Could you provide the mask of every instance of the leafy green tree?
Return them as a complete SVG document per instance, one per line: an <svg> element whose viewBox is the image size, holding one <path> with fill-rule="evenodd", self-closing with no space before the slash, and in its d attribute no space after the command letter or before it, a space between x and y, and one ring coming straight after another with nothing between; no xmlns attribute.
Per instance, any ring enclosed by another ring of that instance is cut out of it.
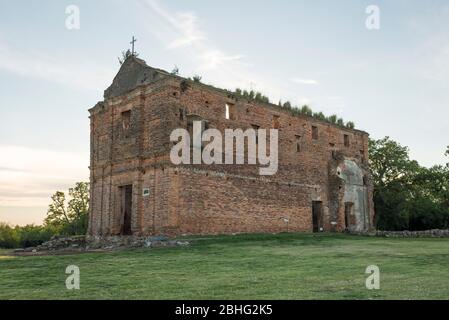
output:
<svg viewBox="0 0 449 320"><path fill-rule="evenodd" d="M371 172L373 176L375 185L379 188L387 186L391 182L400 180L403 182L411 182L411 178L418 172L419 166L417 162L410 160L408 148L403 146L387 137L379 140L369 140L370 164Z"/></svg>
<svg viewBox="0 0 449 320"><path fill-rule="evenodd" d="M45 226L50 226L56 229L62 234L70 235L83 234L87 231L87 217L89 209L89 184L84 182L78 182L74 188L69 189L69 194L70 200L66 204L66 197L63 192L57 191L52 197L52 202L49 207L45 221Z"/></svg>
<svg viewBox="0 0 449 320"><path fill-rule="evenodd" d="M430 168L421 167L417 162L410 159L408 148L403 146L387 137L382 139L369 141L370 167L374 182L374 199L376 215L376 224L379 229L386 230L422 230L449 227L449 166L434 166Z"/></svg>
<svg viewBox="0 0 449 320"><path fill-rule="evenodd" d="M409 193L400 182L394 182L387 186L389 187L379 188L375 187L374 197L375 209L375 221L377 229L391 231L403 230L408 229L409 221L407 206L407 202L409 197Z"/></svg>

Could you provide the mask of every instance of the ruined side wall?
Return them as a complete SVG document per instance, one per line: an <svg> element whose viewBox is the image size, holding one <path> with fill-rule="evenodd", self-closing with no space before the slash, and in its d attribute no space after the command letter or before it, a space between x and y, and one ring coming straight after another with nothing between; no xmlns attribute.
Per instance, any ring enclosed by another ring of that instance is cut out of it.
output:
<svg viewBox="0 0 449 320"><path fill-rule="evenodd" d="M212 234L295 231L299 232L312 231L312 213L308 201L311 191L309 187L302 185L290 185L286 183L276 183L266 179L232 175L224 175L218 172L202 171L194 169L181 168L179 169L171 169L170 210L170 220L176 234Z"/></svg>

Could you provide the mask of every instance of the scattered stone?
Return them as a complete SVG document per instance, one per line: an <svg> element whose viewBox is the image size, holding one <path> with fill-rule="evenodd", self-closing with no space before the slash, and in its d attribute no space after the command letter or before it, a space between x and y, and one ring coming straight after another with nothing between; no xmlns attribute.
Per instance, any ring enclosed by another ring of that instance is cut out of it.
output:
<svg viewBox="0 0 449 320"><path fill-rule="evenodd" d="M168 241L169 239L168 237L164 236L153 236L155 237L150 237L149 240L152 241Z"/></svg>

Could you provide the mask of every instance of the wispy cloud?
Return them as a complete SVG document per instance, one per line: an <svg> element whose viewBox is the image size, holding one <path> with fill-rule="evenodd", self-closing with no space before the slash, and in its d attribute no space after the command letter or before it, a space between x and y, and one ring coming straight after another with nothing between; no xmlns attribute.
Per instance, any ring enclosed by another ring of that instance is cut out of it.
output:
<svg viewBox="0 0 449 320"><path fill-rule="evenodd" d="M319 83L318 81L310 79L294 78L293 78L290 80L294 83L308 85L318 85Z"/></svg>
<svg viewBox="0 0 449 320"><path fill-rule="evenodd" d="M202 73L204 79L212 84L231 89L238 87L245 88L249 88L262 91L274 100L280 99L283 90L265 76L256 73L251 69L252 65L245 61L246 55L239 53L230 53L214 44L211 36L204 31L200 25L200 20L196 13L191 11L187 12L173 12L166 9L157 0L140 0L139 4L141 8L142 16L141 22L146 28L146 30L161 40L168 50L183 50L182 52L191 59L193 68ZM147 18L151 15L151 19Z"/></svg>
<svg viewBox="0 0 449 320"><path fill-rule="evenodd" d="M214 69L226 63L239 61L245 56L241 54L228 54L222 50L211 45L205 31L200 28L197 15L193 12L169 12L160 5L158 1L152 0L141 0L140 3L143 7L152 11L160 18L162 18L162 24L158 24L158 29L148 25L148 29L165 43L166 49L180 49L187 48L191 49L196 53L196 57L200 62L199 69L206 70ZM152 25L156 21L151 21Z"/></svg>
<svg viewBox="0 0 449 320"><path fill-rule="evenodd" d="M172 49L190 45L200 40L205 40L206 38L205 33L198 29L197 24L197 19L196 15L190 12L176 14L178 19L172 20L171 16L166 16L167 19L170 19L170 21L180 34L181 35L167 46ZM153 7L158 9L160 13L164 14L158 6Z"/></svg>
<svg viewBox="0 0 449 320"><path fill-rule="evenodd" d="M219 66L233 61L238 61L245 57L242 55L235 55L231 56L225 55L222 51L218 50L209 50L204 53L201 57L204 61L204 64L202 65L202 69L214 69Z"/></svg>

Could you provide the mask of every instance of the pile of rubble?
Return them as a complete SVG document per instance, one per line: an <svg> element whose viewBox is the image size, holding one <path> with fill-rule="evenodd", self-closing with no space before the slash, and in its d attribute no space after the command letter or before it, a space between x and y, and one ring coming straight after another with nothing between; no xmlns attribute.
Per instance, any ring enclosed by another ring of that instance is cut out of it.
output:
<svg viewBox="0 0 449 320"><path fill-rule="evenodd" d="M18 254L36 253L43 252L79 252L99 250L111 250L125 248L137 248L141 247L148 248L164 247L187 246L191 243L186 241L172 240L164 236L147 237L133 236L116 236L100 237L86 236L61 237L53 236L50 241L45 242L40 246L20 249L16 249L14 252Z"/></svg>
<svg viewBox="0 0 449 320"><path fill-rule="evenodd" d="M131 247L136 248L141 247L150 248L163 247L186 246L190 243L186 241L174 240L170 240L168 237L162 236L145 237L139 236L111 236L105 237L91 236L87 238L87 249L113 249L125 247Z"/></svg>
<svg viewBox="0 0 449 320"><path fill-rule="evenodd" d="M51 251L84 251L86 246L86 237L84 236L62 237L54 236L50 240L41 244L36 247L30 247L19 249L14 250L15 253L33 253Z"/></svg>

